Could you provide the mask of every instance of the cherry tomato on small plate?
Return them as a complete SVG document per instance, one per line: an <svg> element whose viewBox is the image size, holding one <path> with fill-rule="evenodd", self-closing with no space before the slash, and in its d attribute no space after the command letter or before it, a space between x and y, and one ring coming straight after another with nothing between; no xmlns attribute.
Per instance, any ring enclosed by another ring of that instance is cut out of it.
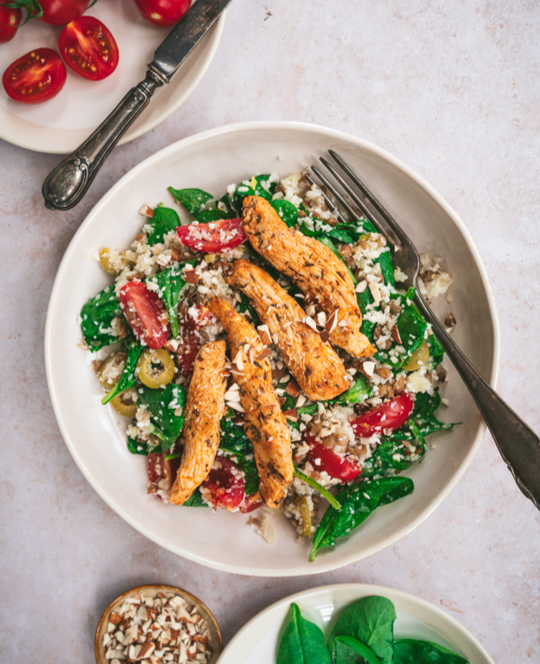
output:
<svg viewBox="0 0 540 664"><path fill-rule="evenodd" d="M184 226L177 227L177 233L181 243L190 248L203 253L217 253L225 250L235 248L247 240L243 228L242 219L226 219L205 223L194 223Z"/></svg>
<svg viewBox="0 0 540 664"><path fill-rule="evenodd" d="M147 288L141 281L131 281L122 287L119 295L120 305L125 316L135 335L150 348L154 349L161 348L167 340L168 334L168 318L163 303L155 293Z"/></svg>
<svg viewBox="0 0 540 664"><path fill-rule="evenodd" d="M0 44L9 42L15 36L17 29L21 23L22 19L22 10L17 8L1 7L0 5Z"/></svg>
<svg viewBox="0 0 540 664"><path fill-rule="evenodd" d="M410 416L414 406L414 402L411 396L406 393L402 393L389 401L364 413L354 420L351 423L355 435L359 437L370 437L376 434L380 434L387 431L391 432L396 430L406 423Z"/></svg>
<svg viewBox="0 0 540 664"><path fill-rule="evenodd" d="M191 4L191 0L134 0L140 14L145 20L154 25L166 27L176 24L187 12Z"/></svg>
<svg viewBox="0 0 540 664"><path fill-rule="evenodd" d="M224 508L230 511L236 509L243 502L245 495L245 487L244 476L236 464L229 459L223 456L218 456L215 460L212 469L201 486L202 493L208 497L215 508Z"/></svg>
<svg viewBox="0 0 540 664"><path fill-rule="evenodd" d="M205 325L217 320L213 313L206 307L202 305L194 305L186 311L184 323L182 327L182 353L180 363L181 373L186 376L192 374L195 359L202 342L200 332Z"/></svg>
<svg viewBox="0 0 540 664"><path fill-rule="evenodd" d="M45 23L53 25L66 25L75 18L84 13L90 4L92 0L38 0L43 13L39 20Z"/></svg>
<svg viewBox="0 0 540 664"><path fill-rule="evenodd" d="M9 97L16 101L29 104L39 104L53 98L62 90L67 76L65 67L59 55L53 50L46 48L38 48L24 55L12 63L3 74L2 82L5 90Z"/></svg>
<svg viewBox="0 0 540 664"><path fill-rule="evenodd" d="M361 474L363 468L351 459L339 455L316 440L310 433L304 434L304 440L310 445L310 449L307 454L308 459L315 470L326 472L330 477L341 480L343 482L349 482L356 478Z"/></svg>
<svg viewBox="0 0 540 664"><path fill-rule="evenodd" d="M94 80L101 80L112 74L118 65L119 53L117 44L113 36L106 26L96 18L88 16L81 16L74 19L64 28L60 34L58 42L60 53L68 66L78 74L87 79Z"/></svg>

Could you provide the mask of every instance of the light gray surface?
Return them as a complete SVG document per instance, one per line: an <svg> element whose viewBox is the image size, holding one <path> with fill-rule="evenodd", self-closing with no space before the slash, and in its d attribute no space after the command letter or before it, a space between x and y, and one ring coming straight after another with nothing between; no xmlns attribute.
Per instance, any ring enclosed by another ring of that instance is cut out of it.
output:
<svg viewBox="0 0 540 664"><path fill-rule="evenodd" d="M281 597L310 586L349 581L378 583L411 592L448 610L482 642L496 662L540 662L539 514L519 493L488 435L464 479L437 511L409 537L364 562L318 577L287 579L253 579L217 573L179 559L145 539L114 514L91 489L74 464L58 432L45 383L42 344L46 307L55 272L66 246L87 212L118 178L150 154L182 137L229 122L257 119L281 119L314 122L357 134L386 148L424 176L461 215L481 251L495 294L501 319L502 353L499 391L536 430L540 430L537 326L540 322L538 267L540 196L539 90L538 86L540 5L534 0L519 3L483 2L326 1L264 2L257 0L235 0L228 14L225 32L214 63L191 99L165 123L146 136L114 151L84 202L68 214L45 211L40 194L41 181L59 159L0 143L0 206L5 250L2 262L1 334L4 341L2 365L1 561L0 661L17 664L29 661L92 664L92 633L102 610L121 590L152 581L176 584L200 596L216 614L226 641L255 613Z"/></svg>

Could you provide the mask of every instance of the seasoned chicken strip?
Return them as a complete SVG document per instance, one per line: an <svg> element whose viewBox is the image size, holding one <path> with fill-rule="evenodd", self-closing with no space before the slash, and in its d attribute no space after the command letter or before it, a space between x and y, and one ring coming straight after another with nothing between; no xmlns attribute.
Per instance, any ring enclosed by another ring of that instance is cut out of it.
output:
<svg viewBox="0 0 540 664"><path fill-rule="evenodd" d="M256 463L261 481L259 491L262 498L267 505L274 508L279 506L285 494L285 489L292 483L293 475L292 449L289 431L276 394L272 385L272 374L270 362L267 358L269 351L263 344L254 328L227 303L214 297L209 304L210 309L219 317L228 336L231 352L233 377L239 388L241 404L244 410L245 432L253 444Z"/></svg>
<svg viewBox="0 0 540 664"><path fill-rule="evenodd" d="M306 315L301 306L263 270L247 260L236 260L233 271L226 279L229 283L243 292L252 300L259 317L268 327L273 338L283 354L286 365L302 390L312 401L331 399L348 389L349 383L346 371L340 359L330 344L324 343L317 331L304 322Z"/></svg>
<svg viewBox="0 0 540 664"><path fill-rule="evenodd" d="M372 356L375 350L365 335L360 332L362 317L358 306L353 282L343 264L330 249L315 239L287 227L270 203L261 197L249 196L243 200L244 231L255 250L282 272L291 278L303 292L327 314L330 343L346 350L354 357ZM337 310L337 320L332 316Z"/></svg>
<svg viewBox="0 0 540 664"><path fill-rule="evenodd" d="M225 411L225 394L227 381L226 364L226 341L215 341L202 346L197 355L185 407L185 416L183 428L183 439L184 449L179 469L169 496L170 503L181 505L190 497L195 489L205 480L213 465L220 440L220 421Z"/></svg>

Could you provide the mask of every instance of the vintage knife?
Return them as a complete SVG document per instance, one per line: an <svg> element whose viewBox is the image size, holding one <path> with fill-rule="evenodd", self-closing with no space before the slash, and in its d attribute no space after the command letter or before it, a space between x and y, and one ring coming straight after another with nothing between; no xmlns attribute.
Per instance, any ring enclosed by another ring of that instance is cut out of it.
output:
<svg viewBox="0 0 540 664"><path fill-rule="evenodd" d="M124 133L147 106L155 90L165 84L169 83L187 57L232 0L198 0L172 30L155 52L153 61L149 64L145 79L135 87L131 89L117 107L79 148L63 161L51 172L43 183L42 192L47 208L57 210L68 210L80 202L105 160Z"/></svg>

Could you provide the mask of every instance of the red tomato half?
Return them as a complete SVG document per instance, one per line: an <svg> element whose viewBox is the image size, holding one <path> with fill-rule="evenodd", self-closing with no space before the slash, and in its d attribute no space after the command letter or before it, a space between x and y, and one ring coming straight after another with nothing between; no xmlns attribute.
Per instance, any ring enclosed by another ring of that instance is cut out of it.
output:
<svg viewBox="0 0 540 664"><path fill-rule="evenodd" d="M58 42L60 52L67 65L78 74L85 78L92 80L101 80L112 74L118 65L119 53L117 44L113 36L106 26L96 18L87 16L82 16L74 19L64 28L60 34Z"/></svg>
<svg viewBox="0 0 540 664"><path fill-rule="evenodd" d="M207 497L215 508L224 508L230 511L236 509L243 502L245 495L245 484L243 475L239 468L229 459L223 456L218 456L215 460L212 469L201 486L202 493Z"/></svg>
<svg viewBox="0 0 540 664"><path fill-rule="evenodd" d="M242 219L227 219L206 223L199 223L195 222L189 225L177 227L177 233L181 243L190 248L203 253L215 253L236 247L246 241L246 237L243 228Z"/></svg>
<svg viewBox="0 0 540 664"><path fill-rule="evenodd" d="M173 479L176 470L173 465L179 466L179 459L169 460L166 459L166 454L160 453L149 453L148 458L148 475L150 483L149 489L149 493L155 493L158 491L168 492L172 487Z"/></svg>
<svg viewBox="0 0 540 664"><path fill-rule="evenodd" d="M263 506L263 502L258 491L256 493L246 496L244 500L239 509L243 513L249 513Z"/></svg>
<svg viewBox="0 0 540 664"><path fill-rule="evenodd" d="M26 54L11 64L4 73L2 80L4 88L9 97L16 101L29 104L39 104L55 97L62 89L66 80L66 69L59 55L53 50L46 48L40 48Z"/></svg>
<svg viewBox="0 0 540 664"><path fill-rule="evenodd" d="M356 436L361 437L370 437L376 434L380 434L387 431L391 432L396 430L406 423L410 416L414 406L414 402L410 395L402 393L390 401L372 409L357 418L351 422L352 427Z"/></svg>
<svg viewBox="0 0 540 664"><path fill-rule="evenodd" d="M152 24L165 27L174 25L183 17L190 7L192 0L135 0L138 11L145 20Z"/></svg>
<svg viewBox="0 0 540 664"><path fill-rule="evenodd" d="M305 434L304 439L311 447L307 454L308 458L315 470L326 472L330 477L341 480L343 482L349 482L358 477L362 473L362 468L352 460L346 457L342 457L316 440L311 434Z"/></svg>
<svg viewBox="0 0 540 664"><path fill-rule="evenodd" d="M186 314L186 318L182 328L182 355L180 363L182 375L191 375L195 359L202 342L200 332L203 327L209 323L217 320L213 313L206 307L202 305L194 305L187 310Z"/></svg>
<svg viewBox="0 0 540 664"><path fill-rule="evenodd" d="M167 340L168 334L168 318L163 304L157 295L146 287L142 282L133 281L124 285L120 291L119 298L122 310L135 335L150 348L154 349L161 348Z"/></svg>
<svg viewBox="0 0 540 664"><path fill-rule="evenodd" d="M14 37L18 27L21 23L22 19L22 13L21 9L5 7L0 7L0 43L5 43L10 41Z"/></svg>
<svg viewBox="0 0 540 664"><path fill-rule="evenodd" d="M53 25L64 25L68 23L85 12L92 0L39 0L39 4L44 14L38 20Z"/></svg>

